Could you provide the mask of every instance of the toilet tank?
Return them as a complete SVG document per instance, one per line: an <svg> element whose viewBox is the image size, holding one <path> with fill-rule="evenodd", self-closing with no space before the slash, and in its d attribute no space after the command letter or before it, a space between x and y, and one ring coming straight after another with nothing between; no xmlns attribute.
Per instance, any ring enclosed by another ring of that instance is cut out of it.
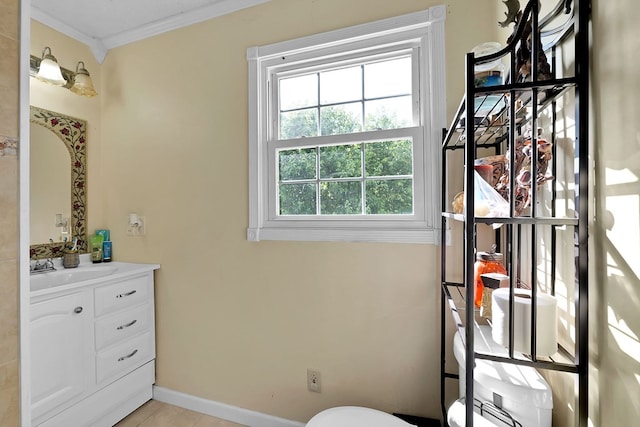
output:
<svg viewBox="0 0 640 427"><path fill-rule="evenodd" d="M524 427L550 427L553 404L552 391L548 384L536 369L532 367L479 359L475 359L474 380L474 398L481 403L489 402L507 412L510 416ZM489 352L493 354L507 356L506 349L492 340L491 327L475 325L474 339L476 352ZM459 392L461 397L465 395L465 345L457 331L454 337L454 354L459 366ZM497 426L502 427L498 422Z"/></svg>

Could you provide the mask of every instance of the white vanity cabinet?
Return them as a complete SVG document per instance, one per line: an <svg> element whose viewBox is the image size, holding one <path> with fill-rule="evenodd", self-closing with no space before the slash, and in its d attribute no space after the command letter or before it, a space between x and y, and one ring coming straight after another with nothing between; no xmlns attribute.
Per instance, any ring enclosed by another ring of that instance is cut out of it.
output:
<svg viewBox="0 0 640 427"><path fill-rule="evenodd" d="M46 427L110 427L152 397L152 386L155 381L155 365L154 290L153 272L158 265L115 263L116 273L31 294L31 405L32 425Z"/></svg>

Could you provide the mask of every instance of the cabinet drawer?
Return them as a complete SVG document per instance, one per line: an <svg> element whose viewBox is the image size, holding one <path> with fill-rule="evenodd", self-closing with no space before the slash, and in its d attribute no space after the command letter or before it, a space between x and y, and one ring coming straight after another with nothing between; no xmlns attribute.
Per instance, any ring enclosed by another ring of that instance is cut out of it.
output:
<svg viewBox="0 0 640 427"><path fill-rule="evenodd" d="M131 306L148 299L150 294L151 278L150 274L133 278L114 284L101 287L95 289L95 315L97 316Z"/></svg>
<svg viewBox="0 0 640 427"><path fill-rule="evenodd" d="M97 382L100 383L107 379L114 377L118 377L127 373L152 359L154 355L154 342L151 333L148 332L99 352L96 356L96 370Z"/></svg>
<svg viewBox="0 0 640 427"><path fill-rule="evenodd" d="M143 303L145 304L110 315L99 319L95 323L95 332L96 350L100 350L105 347L115 343L121 340L124 340L149 329L150 321L150 307L148 303Z"/></svg>

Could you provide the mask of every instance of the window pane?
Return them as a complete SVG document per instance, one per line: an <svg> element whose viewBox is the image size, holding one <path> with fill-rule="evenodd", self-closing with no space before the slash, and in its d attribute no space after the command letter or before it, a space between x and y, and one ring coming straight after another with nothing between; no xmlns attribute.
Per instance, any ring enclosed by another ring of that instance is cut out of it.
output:
<svg viewBox="0 0 640 427"><path fill-rule="evenodd" d="M399 175L412 175L413 168L412 153L412 144L411 140L398 140L396 141L388 141L369 143L365 145L365 176L370 177L398 176Z"/></svg>
<svg viewBox="0 0 640 427"><path fill-rule="evenodd" d="M280 113L280 139L288 139L304 137L317 136L318 132L318 124L317 109L313 108L309 109Z"/></svg>
<svg viewBox="0 0 640 427"><path fill-rule="evenodd" d="M316 148L307 148L305 149L297 149L282 151L278 152L279 164L279 181L305 180L316 178Z"/></svg>
<svg viewBox="0 0 640 427"><path fill-rule="evenodd" d="M339 103L358 100L362 100L362 68L358 66L324 72L320 74L320 99L322 104L326 104Z"/></svg>
<svg viewBox="0 0 640 427"><path fill-rule="evenodd" d="M362 188L360 180L352 182L325 182L321 183L320 199L321 211L320 213L324 215L345 215L362 214Z"/></svg>
<svg viewBox="0 0 640 427"><path fill-rule="evenodd" d="M320 109L321 131L321 135L327 135L344 134L362 131L362 103L353 103L328 107L323 107Z"/></svg>
<svg viewBox="0 0 640 427"><path fill-rule="evenodd" d="M318 105L318 78L317 74L311 74L302 76L281 79L279 82L279 90L280 110L282 111Z"/></svg>
<svg viewBox="0 0 640 427"><path fill-rule="evenodd" d="M316 185L312 183L299 183L297 184L281 184L279 187L279 205L280 203L279 211L280 215L316 215Z"/></svg>
<svg viewBox="0 0 640 427"><path fill-rule="evenodd" d="M380 62L365 65L364 71L365 75L365 97L368 99L391 96L404 95L412 93L412 80L411 57L402 58Z"/></svg>
<svg viewBox="0 0 640 427"><path fill-rule="evenodd" d="M412 126L412 101L411 96L404 96L400 97L392 98L365 102L365 130L388 129L394 129L404 127Z"/></svg>
<svg viewBox="0 0 640 427"><path fill-rule="evenodd" d="M410 179L402 179L398 180L366 180L366 213L373 215L386 215L413 214L413 181Z"/></svg>
<svg viewBox="0 0 640 427"><path fill-rule="evenodd" d="M354 145L330 146L320 148L320 179L338 178L362 177L361 144Z"/></svg>

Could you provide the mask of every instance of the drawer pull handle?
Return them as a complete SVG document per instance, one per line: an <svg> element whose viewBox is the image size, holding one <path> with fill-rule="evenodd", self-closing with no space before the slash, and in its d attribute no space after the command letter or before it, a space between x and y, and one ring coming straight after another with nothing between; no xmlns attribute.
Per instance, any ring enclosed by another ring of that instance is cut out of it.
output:
<svg viewBox="0 0 640 427"><path fill-rule="evenodd" d="M75 312L73 313L79 314L83 311L83 307L81 306L76 307L73 311Z"/></svg>
<svg viewBox="0 0 640 427"><path fill-rule="evenodd" d="M117 329L117 330L121 330L129 327L133 325L137 322L137 319L135 319L129 323L122 325L118 326Z"/></svg>
<svg viewBox="0 0 640 427"><path fill-rule="evenodd" d="M116 298L121 298L126 297L132 295L137 292L136 290L132 290L132 291L122 294L117 295Z"/></svg>
<svg viewBox="0 0 640 427"><path fill-rule="evenodd" d="M118 362L123 361L130 358L135 355L138 351L136 348L133 352L125 356L120 357L118 358Z"/></svg>

